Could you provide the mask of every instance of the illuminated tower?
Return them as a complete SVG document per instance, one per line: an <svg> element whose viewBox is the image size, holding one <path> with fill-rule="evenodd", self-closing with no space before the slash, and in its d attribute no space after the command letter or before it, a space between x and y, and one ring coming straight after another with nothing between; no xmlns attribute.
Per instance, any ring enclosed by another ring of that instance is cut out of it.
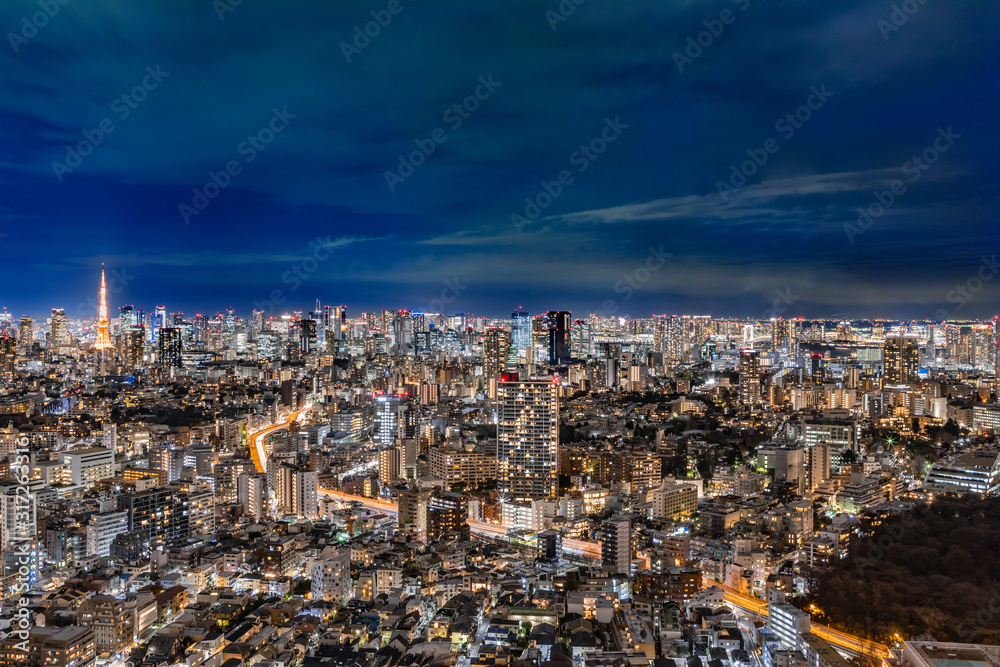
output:
<svg viewBox="0 0 1000 667"><path fill-rule="evenodd" d="M104 270L102 265L99 306L98 327L97 338L93 348L101 351L113 348L109 332L108 314L106 296L106 286Z"/></svg>
<svg viewBox="0 0 1000 667"><path fill-rule="evenodd" d="M554 498L558 489L559 407L557 385L547 380L519 380L518 373L501 374L497 388L498 404L497 437L498 489L513 500L528 500L538 498Z"/></svg>

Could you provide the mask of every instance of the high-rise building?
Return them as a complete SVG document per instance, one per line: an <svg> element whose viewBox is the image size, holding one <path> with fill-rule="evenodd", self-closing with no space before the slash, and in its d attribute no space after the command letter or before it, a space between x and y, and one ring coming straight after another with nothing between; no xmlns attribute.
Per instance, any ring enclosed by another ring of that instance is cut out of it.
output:
<svg viewBox="0 0 1000 667"><path fill-rule="evenodd" d="M374 402L375 406L374 423L374 438L380 449L388 448L394 445L395 441L399 436L400 422L400 409L405 404L407 397L402 395L386 394L376 395Z"/></svg>
<svg viewBox="0 0 1000 667"><path fill-rule="evenodd" d="M904 334L886 336L884 350L884 375L886 384L905 384L917 382L917 371L919 363L918 342L916 336Z"/></svg>
<svg viewBox="0 0 1000 667"><path fill-rule="evenodd" d="M315 519L318 515L318 472L285 464L281 464L278 468L276 478L275 491L280 509L284 512L308 519Z"/></svg>
<svg viewBox="0 0 1000 667"><path fill-rule="evenodd" d="M124 601L111 595L99 594L84 601L79 608L78 617L80 623L94 629L96 652L99 656L112 656L132 645L134 635L132 614L126 613Z"/></svg>
<svg viewBox="0 0 1000 667"><path fill-rule="evenodd" d="M53 308L51 314L49 322L49 335L48 344L53 347L69 346L70 340L66 323L65 309L59 308Z"/></svg>
<svg viewBox="0 0 1000 667"><path fill-rule="evenodd" d="M12 382L15 374L17 355L17 340L4 332L0 338L0 382Z"/></svg>
<svg viewBox="0 0 1000 667"><path fill-rule="evenodd" d="M613 517L602 523L601 529L602 569L609 574L631 574L631 522L627 519Z"/></svg>
<svg viewBox="0 0 1000 667"><path fill-rule="evenodd" d="M438 540L450 533L454 533L461 539L468 539L470 534L468 522L468 501L465 495L446 491L438 491L432 495L428 502L428 536L430 540Z"/></svg>
<svg viewBox="0 0 1000 667"><path fill-rule="evenodd" d="M92 515L86 529L87 544L86 555L105 557L110 555L110 548L115 536L128 530L128 513L120 511Z"/></svg>
<svg viewBox="0 0 1000 667"><path fill-rule="evenodd" d="M572 357L580 359L585 359L593 356L591 329L589 324L584 320L575 320L571 327L570 344Z"/></svg>
<svg viewBox="0 0 1000 667"><path fill-rule="evenodd" d="M740 359L739 376L741 400L744 405L760 405L762 393L762 377L759 352L753 350L745 349L740 352Z"/></svg>
<svg viewBox="0 0 1000 667"><path fill-rule="evenodd" d="M317 323L314 319L303 319L299 321L299 336L300 352L304 355L315 352L318 340Z"/></svg>
<svg viewBox="0 0 1000 667"><path fill-rule="evenodd" d="M519 380L517 374L502 375L498 383L497 455L499 490L517 500L554 497L558 486L558 442L559 408L556 384L548 380L535 379Z"/></svg>
<svg viewBox="0 0 1000 667"><path fill-rule="evenodd" d="M351 596L351 552L349 548L345 552L312 565L311 574L312 599L335 603L339 607L345 605Z"/></svg>
<svg viewBox="0 0 1000 667"><path fill-rule="evenodd" d="M387 332L390 337L389 354L394 355L406 355L412 353L413 349L413 321L410 312L405 310L399 310L392 314Z"/></svg>
<svg viewBox="0 0 1000 667"><path fill-rule="evenodd" d="M158 344L158 359L160 367L169 368L180 368L182 365L182 352L181 329L173 327L165 327L160 329Z"/></svg>
<svg viewBox="0 0 1000 667"><path fill-rule="evenodd" d="M401 453L399 447L393 446L379 451L379 480L384 484L393 484L400 476L400 469Z"/></svg>
<svg viewBox="0 0 1000 667"><path fill-rule="evenodd" d="M18 333L18 349L21 355L29 355L32 349L33 337L33 319L26 315L21 317Z"/></svg>
<svg viewBox="0 0 1000 667"><path fill-rule="evenodd" d="M134 373L144 365L145 337L145 328L140 326L127 328L123 335L123 343L122 366L124 374L130 374Z"/></svg>
<svg viewBox="0 0 1000 667"><path fill-rule="evenodd" d="M514 368L519 362L519 358L523 359L532 345L532 321L529 313L519 309L511 314L511 332L509 365Z"/></svg>
<svg viewBox="0 0 1000 667"><path fill-rule="evenodd" d="M117 498L118 510L128 512L129 524L129 531L141 531L149 541L168 541L189 536L189 512L187 495L166 487L160 487L144 491L120 494Z"/></svg>
<svg viewBox="0 0 1000 667"><path fill-rule="evenodd" d="M499 378L506 368L510 345L508 332L502 329L492 328L487 330L484 338L483 371L486 387L487 398L491 400L496 399L496 385Z"/></svg>
<svg viewBox="0 0 1000 667"><path fill-rule="evenodd" d="M432 492L428 491L405 490L400 492L398 496L398 531L412 535L419 541L426 542L428 534L428 511L429 503Z"/></svg>
<svg viewBox="0 0 1000 667"><path fill-rule="evenodd" d="M570 330L571 313L566 311L548 311L545 316L545 323L548 339L549 364L563 364L569 359L569 349L567 345L567 336Z"/></svg>
<svg viewBox="0 0 1000 667"><path fill-rule="evenodd" d="M113 346L110 335L109 326L107 302L107 293L104 269L102 265L101 280L99 295L98 330L96 340L94 344L94 349L101 351L110 350Z"/></svg>

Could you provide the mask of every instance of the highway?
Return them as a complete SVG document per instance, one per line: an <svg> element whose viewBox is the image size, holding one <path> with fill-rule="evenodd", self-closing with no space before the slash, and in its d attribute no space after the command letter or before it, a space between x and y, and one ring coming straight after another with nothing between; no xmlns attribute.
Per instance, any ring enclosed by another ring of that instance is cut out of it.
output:
<svg viewBox="0 0 1000 667"><path fill-rule="evenodd" d="M885 646L879 643L861 639L819 624L811 622L811 631L816 635L824 639L840 651L852 656L870 655L883 659L894 657L891 651ZM725 602L732 607L753 615L761 617L768 617L768 603L760 599L744 595L737 590L713 580L706 579L706 585L718 586L723 590Z"/></svg>
<svg viewBox="0 0 1000 667"><path fill-rule="evenodd" d="M353 495L330 489L320 489L318 492L343 502L356 502L370 510L396 516L398 511L396 504L382 500ZM597 543L571 539L563 539L563 546L564 551L597 559L601 559L601 546ZM476 521L469 521L470 531L474 534L490 537L507 537L507 529L494 524Z"/></svg>
<svg viewBox="0 0 1000 667"><path fill-rule="evenodd" d="M283 421L268 426L248 436L248 443L250 450L252 460L258 472L262 473L266 473L266 467L267 455L264 449L264 441L267 435L286 428L293 422L299 420L303 414L312 408L310 404L292 413Z"/></svg>

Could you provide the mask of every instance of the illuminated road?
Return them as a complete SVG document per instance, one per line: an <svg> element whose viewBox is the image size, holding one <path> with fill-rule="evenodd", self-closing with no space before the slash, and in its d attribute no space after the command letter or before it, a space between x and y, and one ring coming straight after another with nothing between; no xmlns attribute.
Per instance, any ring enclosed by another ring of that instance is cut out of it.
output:
<svg viewBox="0 0 1000 667"><path fill-rule="evenodd" d="M859 638L816 623L811 622L811 631L816 635L824 639L841 651L855 656L864 655L873 655L882 659L894 657L891 651L884 645ZM764 617L768 617L768 603L760 599L744 595L737 590L715 581L706 578L706 585L718 586L723 590L726 603L733 607L754 615Z"/></svg>
<svg viewBox="0 0 1000 667"><path fill-rule="evenodd" d="M397 504L381 500L348 494L329 489L320 489L319 493L336 499L342 502L357 502L369 510L397 516ZM564 551L600 560L601 556L601 549L600 544L574 539L564 539L562 543ZM469 521L470 531L474 534L490 537L505 538L508 530L494 524L476 521Z"/></svg>
<svg viewBox="0 0 1000 667"><path fill-rule="evenodd" d="M252 460L258 472L262 473L266 473L266 462L267 458L263 443L267 435L286 428L294 421L298 421L305 412L311 409L312 405L308 405L303 408L290 414L284 421L273 424L258 431L248 437L248 443L250 450Z"/></svg>

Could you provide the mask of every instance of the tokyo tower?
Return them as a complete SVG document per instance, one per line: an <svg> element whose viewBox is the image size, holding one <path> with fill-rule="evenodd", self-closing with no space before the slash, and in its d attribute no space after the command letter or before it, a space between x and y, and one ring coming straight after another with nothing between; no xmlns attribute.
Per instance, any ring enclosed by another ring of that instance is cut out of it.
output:
<svg viewBox="0 0 1000 667"><path fill-rule="evenodd" d="M106 298L106 285L103 264L102 265L102 270L100 290L98 328L98 333L94 348L102 351L113 347L110 337L109 330L108 314Z"/></svg>

